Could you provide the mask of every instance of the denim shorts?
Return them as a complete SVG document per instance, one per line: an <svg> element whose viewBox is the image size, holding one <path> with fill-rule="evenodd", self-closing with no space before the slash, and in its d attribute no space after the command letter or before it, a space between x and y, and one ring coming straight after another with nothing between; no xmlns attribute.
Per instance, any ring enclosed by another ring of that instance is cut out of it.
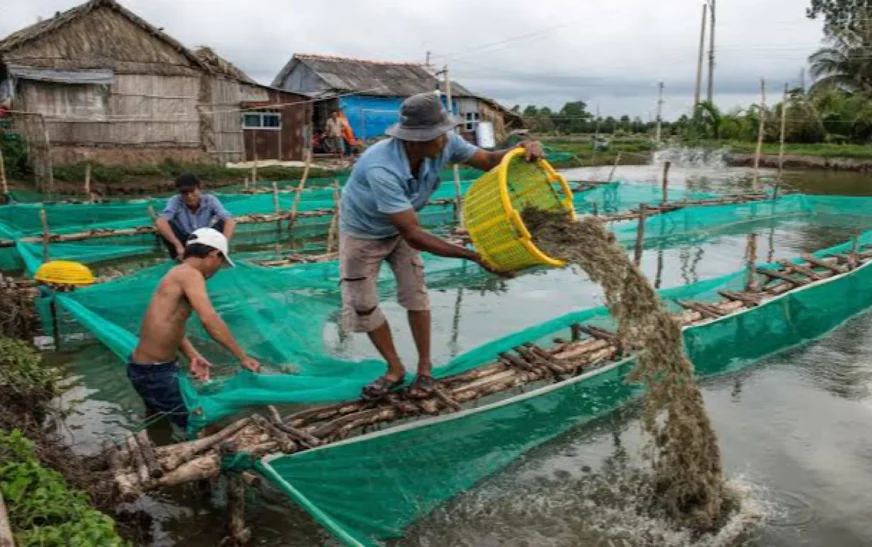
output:
<svg viewBox="0 0 872 547"><path fill-rule="evenodd" d="M150 364L140 364L129 362L127 366L127 374L134 388L142 399L149 414L165 414L171 422L184 429L187 424L188 414L180 390L178 380L179 367L176 361L162 363Z"/></svg>

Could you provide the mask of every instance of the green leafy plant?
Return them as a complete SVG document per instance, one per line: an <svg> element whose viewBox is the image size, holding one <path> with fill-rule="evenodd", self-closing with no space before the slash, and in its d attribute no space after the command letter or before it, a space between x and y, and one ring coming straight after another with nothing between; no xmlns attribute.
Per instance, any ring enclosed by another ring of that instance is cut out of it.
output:
<svg viewBox="0 0 872 547"><path fill-rule="evenodd" d="M17 430L7 432L0 431L0 491L6 501L10 519L18 545L25 546L59 547L64 546L117 546L128 545L117 535L114 522L110 517L90 507L85 492L69 489L61 473L42 466L36 456L34 443Z"/></svg>

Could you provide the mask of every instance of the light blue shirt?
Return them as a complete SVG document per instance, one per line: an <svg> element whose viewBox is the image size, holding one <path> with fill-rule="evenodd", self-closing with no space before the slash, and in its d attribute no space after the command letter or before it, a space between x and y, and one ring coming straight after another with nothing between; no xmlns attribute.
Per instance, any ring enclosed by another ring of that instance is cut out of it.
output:
<svg viewBox="0 0 872 547"><path fill-rule="evenodd" d="M447 143L438 159L424 158L417 176L412 174L402 141L392 138L379 142L368 149L358 160L342 192L340 208L340 230L354 237L365 239L380 239L395 236L398 232L389 219L389 215L413 209L417 212L424 207L440 184L439 171L448 163L464 163L479 149L454 133L449 133Z"/></svg>
<svg viewBox="0 0 872 547"><path fill-rule="evenodd" d="M233 217L223 206L218 198L211 194L202 194L199 208L195 211L191 211L183 201L180 195L176 195L169 199L161 216L171 222L175 223L185 232L190 234L198 228L211 227L213 218L220 220L228 220Z"/></svg>

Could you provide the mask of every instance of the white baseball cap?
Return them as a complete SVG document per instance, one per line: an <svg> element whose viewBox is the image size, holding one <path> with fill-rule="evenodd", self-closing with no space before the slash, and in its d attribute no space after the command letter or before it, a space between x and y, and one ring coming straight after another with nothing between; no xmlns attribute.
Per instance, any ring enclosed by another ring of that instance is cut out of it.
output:
<svg viewBox="0 0 872 547"><path fill-rule="evenodd" d="M235 267L235 263L230 259L228 251L228 243L226 237L220 232L212 228L200 228L193 232L186 243L186 247L193 244L199 244L219 250L230 267Z"/></svg>

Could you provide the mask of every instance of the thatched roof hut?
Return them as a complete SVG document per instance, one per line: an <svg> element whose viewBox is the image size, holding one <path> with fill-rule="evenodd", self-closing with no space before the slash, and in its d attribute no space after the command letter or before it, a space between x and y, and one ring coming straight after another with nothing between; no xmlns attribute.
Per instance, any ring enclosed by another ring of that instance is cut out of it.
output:
<svg viewBox="0 0 872 547"><path fill-rule="evenodd" d="M118 73L147 73L188 75L209 69L199 58L173 38L136 15L113 0L91 0L85 3L13 33L0 41L0 59L7 63L17 63L39 68L60 69L110 68Z"/></svg>
<svg viewBox="0 0 872 547"><path fill-rule="evenodd" d="M14 128L24 136L39 180L47 178L47 165L87 160L105 163L157 163L168 160L185 163L242 161L246 156L240 112L245 88L258 85L242 71L207 47L194 52L113 0L92 0L0 39L0 102L11 97Z"/></svg>
<svg viewBox="0 0 872 547"><path fill-rule="evenodd" d="M201 46L194 50L194 55L213 72L231 79L234 79L240 82L255 85L260 85L250 78L246 73L224 58L220 56L208 46Z"/></svg>

